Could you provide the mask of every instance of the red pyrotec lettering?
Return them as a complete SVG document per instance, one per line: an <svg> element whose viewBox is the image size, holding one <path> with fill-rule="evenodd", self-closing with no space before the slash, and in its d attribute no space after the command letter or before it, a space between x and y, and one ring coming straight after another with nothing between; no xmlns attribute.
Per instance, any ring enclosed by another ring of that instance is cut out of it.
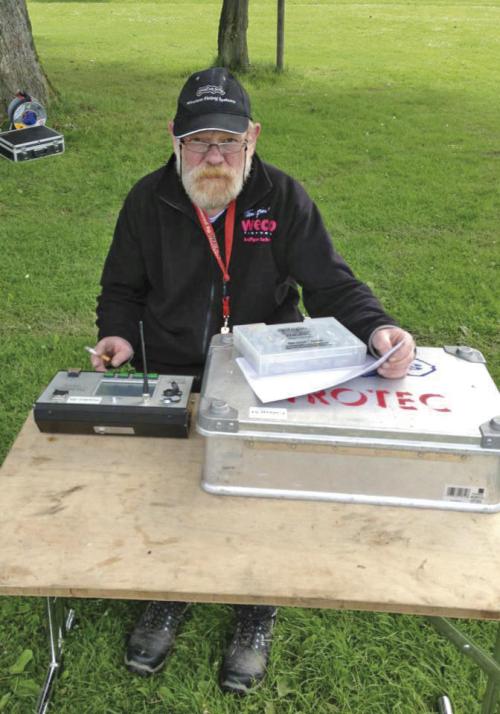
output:
<svg viewBox="0 0 500 714"><path fill-rule="evenodd" d="M339 398L341 394L347 392L354 393L354 390L347 388L336 388L331 391L331 396L337 401L344 405L349 406L359 406L367 402L368 398L363 392L356 392L359 394L359 398L355 401L343 401Z"/></svg>
<svg viewBox="0 0 500 714"><path fill-rule="evenodd" d="M385 395L388 395L390 392L387 390L375 390L377 405L382 408L387 408L387 405L388 406L386 402ZM374 390L370 389L366 390L372 394Z"/></svg>
<svg viewBox="0 0 500 714"><path fill-rule="evenodd" d="M446 407L438 408L428 403L430 399L444 399L444 396L439 394L434 394L428 393L430 394L423 394L419 396L420 402L432 409L439 412L450 412L451 410Z"/></svg>
<svg viewBox="0 0 500 714"><path fill-rule="evenodd" d="M310 404L315 404L315 400L317 399L320 403L328 405L328 401L325 398L326 394L324 390L320 390L320 391L313 393L307 395L307 399Z"/></svg>
<svg viewBox="0 0 500 714"><path fill-rule="evenodd" d="M258 231L261 230L261 221L262 220L258 219L254 221L254 230Z"/></svg>
<svg viewBox="0 0 500 714"><path fill-rule="evenodd" d="M413 395L409 392L404 392L396 391L396 395L399 405L401 409L412 410L417 410L417 407L413 406L408 406L408 404L414 404Z"/></svg>
<svg viewBox="0 0 500 714"><path fill-rule="evenodd" d="M244 232L248 232L252 230L253 226L253 220L249 219L245 220L242 220L242 227Z"/></svg>

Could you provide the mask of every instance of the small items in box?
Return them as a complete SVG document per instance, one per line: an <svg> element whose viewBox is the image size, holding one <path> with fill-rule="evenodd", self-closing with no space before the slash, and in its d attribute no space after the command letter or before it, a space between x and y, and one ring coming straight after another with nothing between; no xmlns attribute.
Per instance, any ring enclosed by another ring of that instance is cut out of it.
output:
<svg viewBox="0 0 500 714"><path fill-rule="evenodd" d="M268 325L263 323L235 326L233 330L235 347L240 351L259 376L267 376L282 373L360 365L364 363L366 356L366 345L333 317L309 318L302 322Z"/></svg>

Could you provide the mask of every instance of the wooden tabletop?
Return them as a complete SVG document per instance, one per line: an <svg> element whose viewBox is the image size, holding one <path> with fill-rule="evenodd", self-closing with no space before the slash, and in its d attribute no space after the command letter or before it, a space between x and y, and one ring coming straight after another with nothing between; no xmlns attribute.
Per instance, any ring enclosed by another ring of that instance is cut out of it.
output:
<svg viewBox="0 0 500 714"><path fill-rule="evenodd" d="M187 440L114 436L52 435L40 433L29 417L0 471L0 594L149 599L239 603L262 603L496 619L500 621L500 514L477 514L446 511L208 495L199 488L204 440L193 431Z"/></svg>

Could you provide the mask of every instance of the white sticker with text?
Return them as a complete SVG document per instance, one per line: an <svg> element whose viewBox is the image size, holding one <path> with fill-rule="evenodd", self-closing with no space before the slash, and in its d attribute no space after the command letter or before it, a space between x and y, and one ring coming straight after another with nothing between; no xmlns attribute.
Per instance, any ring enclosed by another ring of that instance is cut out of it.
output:
<svg viewBox="0 0 500 714"><path fill-rule="evenodd" d="M250 407L249 412L249 418L274 420L276 421L287 420L287 416L288 414L287 409L279 408L253 407Z"/></svg>
<svg viewBox="0 0 500 714"><path fill-rule="evenodd" d="M67 403L74 404L100 404L102 401L102 397L72 396L67 398Z"/></svg>
<svg viewBox="0 0 500 714"><path fill-rule="evenodd" d="M467 486L447 485L445 491L445 499L455 501L474 503L483 503L486 498L486 489L480 487L476 488Z"/></svg>

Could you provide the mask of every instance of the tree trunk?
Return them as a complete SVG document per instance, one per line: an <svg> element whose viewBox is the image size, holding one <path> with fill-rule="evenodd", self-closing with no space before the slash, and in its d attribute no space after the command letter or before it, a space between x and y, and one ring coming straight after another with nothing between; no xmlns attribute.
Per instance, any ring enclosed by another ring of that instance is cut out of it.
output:
<svg viewBox="0 0 500 714"><path fill-rule="evenodd" d="M33 40L31 25L26 5L26 0L0 0L0 122L6 117L7 107L17 91L22 90L39 100L42 104L47 105L50 97L55 93L48 80L40 64Z"/></svg>
<svg viewBox="0 0 500 714"><path fill-rule="evenodd" d="M248 6L249 0L223 0L223 3L219 25L218 40L218 63L222 66L232 69L243 71L248 69L249 63L247 43L248 11Z"/></svg>
<svg viewBox="0 0 500 714"><path fill-rule="evenodd" d="M277 44L276 65L279 72L283 71L284 63L284 27L285 5L285 0L278 0L277 11Z"/></svg>

